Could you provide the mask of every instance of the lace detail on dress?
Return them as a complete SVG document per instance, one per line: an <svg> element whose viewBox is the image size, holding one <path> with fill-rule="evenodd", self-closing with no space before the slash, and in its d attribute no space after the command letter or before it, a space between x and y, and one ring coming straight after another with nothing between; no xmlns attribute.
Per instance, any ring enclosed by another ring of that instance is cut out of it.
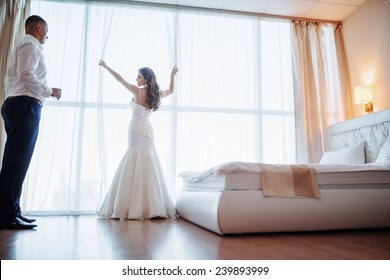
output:
<svg viewBox="0 0 390 280"><path fill-rule="evenodd" d="M152 146L153 144L153 133L152 126L149 120L149 116L150 116L152 112L151 110L146 108L142 105L135 102L134 97L132 100L132 105L134 106L134 110L135 114L139 117L142 123L143 131L143 143L148 147Z"/></svg>
<svg viewBox="0 0 390 280"><path fill-rule="evenodd" d="M144 135L144 139L146 146L151 146L153 143L152 127L150 122L149 119L148 119L151 113L151 111L145 108L143 110L143 117Z"/></svg>

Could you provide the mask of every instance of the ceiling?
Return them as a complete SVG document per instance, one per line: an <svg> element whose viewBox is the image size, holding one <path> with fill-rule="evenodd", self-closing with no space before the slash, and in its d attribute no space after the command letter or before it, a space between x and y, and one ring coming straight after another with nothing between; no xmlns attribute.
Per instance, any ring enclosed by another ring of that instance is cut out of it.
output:
<svg viewBox="0 0 390 280"><path fill-rule="evenodd" d="M139 0L131 2L141 2L174 5L205 8L220 10L235 11L264 14L281 16L285 17L304 18L331 21L341 21L345 19L355 11L368 0Z"/></svg>

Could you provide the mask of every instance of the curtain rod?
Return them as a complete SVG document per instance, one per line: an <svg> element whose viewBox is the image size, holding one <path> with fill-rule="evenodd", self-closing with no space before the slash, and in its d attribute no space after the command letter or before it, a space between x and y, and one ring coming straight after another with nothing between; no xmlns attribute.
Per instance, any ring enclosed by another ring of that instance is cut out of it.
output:
<svg viewBox="0 0 390 280"><path fill-rule="evenodd" d="M308 18L297 17L260 13L240 11L221 9L198 7L188 6L171 4L155 3L146 2L129 0L44 0L42 1L58 2L69 3L102 4L117 4L142 7L159 8L178 11L187 11L204 12L218 14L224 14L231 15L252 17L259 18L268 18L286 20L302 21L322 23L341 24L341 21L328 20Z"/></svg>

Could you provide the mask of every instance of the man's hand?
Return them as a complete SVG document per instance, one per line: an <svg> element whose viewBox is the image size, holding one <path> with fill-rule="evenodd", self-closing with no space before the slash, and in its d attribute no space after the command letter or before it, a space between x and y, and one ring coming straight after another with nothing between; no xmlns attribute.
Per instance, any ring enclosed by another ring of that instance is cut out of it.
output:
<svg viewBox="0 0 390 280"><path fill-rule="evenodd" d="M54 97L58 100L60 99L62 94L62 90L59 88L52 88L52 95L50 95Z"/></svg>

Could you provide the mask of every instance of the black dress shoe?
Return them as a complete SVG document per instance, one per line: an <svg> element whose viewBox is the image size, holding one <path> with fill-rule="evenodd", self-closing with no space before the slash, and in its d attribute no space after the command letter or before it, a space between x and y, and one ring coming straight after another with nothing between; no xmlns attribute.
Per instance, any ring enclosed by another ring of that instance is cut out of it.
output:
<svg viewBox="0 0 390 280"><path fill-rule="evenodd" d="M17 230L32 229L38 225L26 223L19 219L20 218L16 218L8 222L4 222L0 223L0 228L5 229L13 229Z"/></svg>
<svg viewBox="0 0 390 280"><path fill-rule="evenodd" d="M36 219L30 219L26 217L21 215L20 213L17 217L24 222L28 223L32 223L36 221Z"/></svg>

